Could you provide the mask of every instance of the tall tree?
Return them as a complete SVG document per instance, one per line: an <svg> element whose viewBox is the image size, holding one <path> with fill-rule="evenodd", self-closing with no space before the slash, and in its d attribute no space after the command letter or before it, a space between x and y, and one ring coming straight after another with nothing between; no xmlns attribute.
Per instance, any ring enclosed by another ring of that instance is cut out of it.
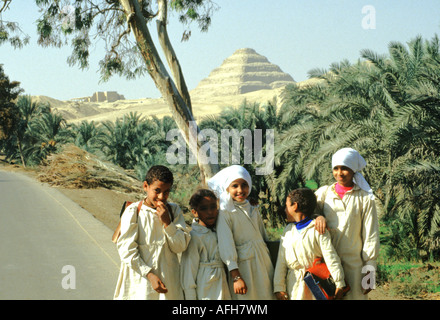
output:
<svg viewBox="0 0 440 320"><path fill-rule="evenodd" d="M16 81L10 81L8 76L4 72L2 63L0 65L0 141L8 139L17 123L19 121L17 113L15 111L15 101L22 90L19 86L21 84Z"/></svg>
<svg viewBox="0 0 440 320"><path fill-rule="evenodd" d="M302 183L302 178L314 178L320 185L332 181L330 163L331 155L339 148L352 147L360 151L367 161L368 165L363 172L373 189L384 210L384 221L390 226L392 235L391 247L402 257L419 257L427 252L438 258L440 250L440 206L437 194L439 190L440 110L440 39L436 36L430 41L424 41L419 37L409 41L407 46L397 42L390 42L388 55L378 55L370 50L362 50L361 55L364 60L352 65L345 62L333 64L329 70L312 70L309 74L320 81L310 86L290 86L285 94L287 101L280 113L284 115L281 132L277 141L276 161L282 169L277 177L278 182L275 194L283 195L283 182L289 189ZM409 255L408 248L414 248Z"/></svg>
<svg viewBox="0 0 440 320"><path fill-rule="evenodd" d="M69 0L61 2L57 0L35 0L36 4L42 9L43 14L37 22L37 28L39 35L38 43L43 46L59 46L67 44L68 39L71 39L72 54L68 59L69 64L77 65L81 68L87 68L89 64L89 48L92 43L91 39L99 39L104 41L106 52L105 56L100 62L101 79L106 80L114 74L132 78L147 72L151 77L169 106L174 119L190 149L194 154L199 155L198 160L202 182L216 173L219 169L218 164L209 163L209 159L203 153L199 154L198 151L202 144L197 137L189 137L198 134L200 130L190 130L190 123L195 123L191 106L191 100L184 79L183 73L167 32L168 9L173 9L179 13L179 20L184 23L197 22L202 31L206 31L211 21L211 15L217 6L210 0L82 0ZM164 53L171 72L171 76L161 59L150 34L149 23L156 19L157 29L160 45ZM12 0L3 0L6 9ZM198 142L195 146L189 143L191 139Z"/></svg>

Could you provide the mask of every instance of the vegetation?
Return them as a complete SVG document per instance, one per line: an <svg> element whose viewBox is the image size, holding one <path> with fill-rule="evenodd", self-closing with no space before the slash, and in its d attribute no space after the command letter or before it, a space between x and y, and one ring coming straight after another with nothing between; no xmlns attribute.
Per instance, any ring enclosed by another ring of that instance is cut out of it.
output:
<svg viewBox="0 0 440 320"><path fill-rule="evenodd" d="M388 228L382 242L391 257L438 259L440 254L440 199L437 195L440 190L440 157L440 43L436 35L431 41L425 41L419 37L409 42L407 47L399 43L392 42L389 46L389 56L379 56L367 49L362 52L362 60L353 65L345 61L331 65L330 70L312 70L309 75L317 80L316 84L302 87L295 85L288 87L285 93L286 102L282 107L282 130L276 143L277 148L275 158L279 171L272 189L273 195L284 197L287 189L303 184L308 179L314 179L320 186L332 181L330 163L331 155L340 148L349 146L358 150L367 161L368 165L364 172L374 191L382 211L382 221Z"/></svg>
<svg viewBox="0 0 440 320"><path fill-rule="evenodd" d="M3 141L8 138L11 133L12 129L16 124L18 120L14 111L15 105L14 103L18 96L22 90L19 87L20 83L16 81L10 81L6 74L4 72L2 63L0 65L0 141Z"/></svg>
<svg viewBox="0 0 440 320"><path fill-rule="evenodd" d="M410 41L407 47L397 43L390 43L388 56L379 56L368 50L362 51L362 60L352 65L345 61L331 65L330 70L312 70L310 74L317 82L304 86L294 85L287 87L284 93L284 104L280 107L270 103L262 106L245 102L238 108L225 108L221 114L201 119L198 126L202 129L211 129L219 135L222 129L248 130L253 133L258 129L275 131L275 170L269 175L255 175L256 163L243 164L253 176L252 198L259 202L269 230L277 237L284 224L283 213L284 201L287 191L298 187L307 186L314 188L332 181L330 163L331 155L341 147L350 146L360 151L369 164L363 172L374 190L381 210L381 238L383 258L387 262L400 259L438 260L440 253L440 201L438 195L440 187L440 41L436 35L431 41L423 41L420 37ZM34 103L29 96L21 96L13 103L19 89L15 81L12 86L6 76L2 74L4 86L14 90L8 99L9 116L2 118L10 124L0 145L8 160L28 165L36 165L60 145L69 142L127 169L134 170L140 180L151 165L168 161L165 155L170 144L166 139L166 133L177 127L172 118L145 118L135 113L128 114L114 122L67 124L60 116L51 112L50 106ZM185 190L192 190L200 184L200 172L195 165L170 165L186 185ZM242 137L239 162L243 163L245 153ZM185 205L190 193L175 196ZM219 163L220 168L229 164Z"/></svg>
<svg viewBox="0 0 440 320"><path fill-rule="evenodd" d="M363 173L374 190L380 210L381 250L378 277L379 283L389 285L391 291L398 295L424 295L438 291L438 262L440 254L440 130L440 40L436 35L430 41L418 37L410 41L407 46L394 42L390 43L388 55L380 56L369 50L362 51L360 60L353 64L346 61L332 64L328 70L310 70L313 82L307 85L291 85L284 90L284 103L280 107L271 102L264 105L244 103L238 108L225 108L220 115L201 119L198 124L200 129L211 129L219 135L222 129L250 130L252 134L258 129L275 131L275 170L269 175L255 176L256 163L244 164L253 176L253 189L250 196L258 201L272 240L279 238L284 225L283 212L285 196L289 190L304 186L315 188L333 181L330 165L331 155L340 148L349 146L358 150L369 163ZM114 122L69 124L51 109L49 105L36 103L28 96L20 96L19 82L8 80L0 64L0 150L10 162L20 163L24 166L36 166L66 143L70 143L126 169L133 170L141 180L146 170L154 164L167 163L165 155L170 144L166 139L167 132L178 127L173 118L145 118L135 113L128 114ZM177 178L173 200L185 207L192 192L202 182L198 165L170 165ZM247 154L241 141L240 164ZM228 164L220 163L219 169Z"/></svg>

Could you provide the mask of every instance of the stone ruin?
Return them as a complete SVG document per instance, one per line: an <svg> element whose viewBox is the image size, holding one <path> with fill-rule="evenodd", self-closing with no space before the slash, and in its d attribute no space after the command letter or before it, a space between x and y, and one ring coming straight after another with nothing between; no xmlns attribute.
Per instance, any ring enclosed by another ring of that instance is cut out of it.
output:
<svg viewBox="0 0 440 320"><path fill-rule="evenodd" d="M73 101L88 102L114 102L118 100L125 100L124 96L119 94L115 91L106 91L102 92L100 91L98 92L94 92L92 96L88 97L70 99Z"/></svg>
<svg viewBox="0 0 440 320"><path fill-rule="evenodd" d="M216 96L225 95L236 95L261 90L270 90L282 87L288 84L295 83L294 79L288 74L283 72L278 66L269 62L267 58L255 52L255 50L248 48L238 50L228 58L223 61L222 65L211 72L208 77L202 80L195 89L191 91L191 95L212 95Z"/></svg>

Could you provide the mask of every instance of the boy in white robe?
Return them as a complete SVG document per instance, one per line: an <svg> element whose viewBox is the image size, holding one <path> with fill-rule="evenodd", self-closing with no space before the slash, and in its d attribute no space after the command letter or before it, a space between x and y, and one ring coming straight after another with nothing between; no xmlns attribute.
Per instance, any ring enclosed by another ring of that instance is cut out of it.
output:
<svg viewBox="0 0 440 320"><path fill-rule="evenodd" d="M367 294L375 287L375 273L377 265L376 261L379 253L379 225L373 193L368 183L360 172L366 165L366 161L356 150L349 148L343 148L336 152L332 158L333 173L336 183L330 186L323 186L316 191L318 203L318 213L324 214L333 244L341 260L346 279L351 289L343 299L351 299L368 300Z"/></svg>
<svg viewBox="0 0 440 320"><path fill-rule="evenodd" d="M186 300L230 300L231 298L224 265L220 257L215 226L218 215L217 197L211 190L205 189L198 189L192 196L190 200L191 210L195 218L192 224L191 239L187 249L182 255L181 266L181 282Z"/></svg>
<svg viewBox="0 0 440 320"><path fill-rule="evenodd" d="M316 258L323 258L335 283L336 287L335 298L340 299L343 293L343 288L345 287L344 274L339 257L332 245L329 233L320 234L315 228L315 223L311 218L316 207L316 197L312 190L305 188L293 190L288 196L286 200L286 211L287 221L290 222L286 227L282 236L274 276L274 290L278 300L310 300L314 299L313 295L305 283L304 278L305 273L308 268L312 267L313 263Z"/></svg>
<svg viewBox="0 0 440 320"><path fill-rule="evenodd" d="M121 218L121 234L117 242L117 246L121 261L121 266L114 297L116 299L177 300L183 299L183 291L180 284L179 262L177 255L187 249L190 238L182 212L177 204L166 203L173 183L173 176L170 170L163 166L153 166L147 173L143 186L148 195L143 201L141 210L137 214L138 202L130 205L124 212Z"/></svg>
<svg viewBox="0 0 440 320"><path fill-rule="evenodd" d="M208 181L208 186L219 196L220 210L216 226L221 259L226 264L229 274L231 295L234 300L270 300L275 298L272 288L273 284L273 267L266 243L267 237L264 226L258 207L252 206L247 199L252 186L251 176L246 169L238 165L232 165L220 171Z"/></svg>

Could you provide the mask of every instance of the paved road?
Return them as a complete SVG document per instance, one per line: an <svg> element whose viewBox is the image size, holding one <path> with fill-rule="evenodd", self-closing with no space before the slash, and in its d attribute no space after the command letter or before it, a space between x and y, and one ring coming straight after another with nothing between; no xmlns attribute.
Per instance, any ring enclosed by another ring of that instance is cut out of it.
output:
<svg viewBox="0 0 440 320"><path fill-rule="evenodd" d="M86 211L56 190L33 180L24 175L0 170L0 299L41 299L45 300L86 299L112 299L119 269L119 258L115 245L110 241L112 231Z"/></svg>

